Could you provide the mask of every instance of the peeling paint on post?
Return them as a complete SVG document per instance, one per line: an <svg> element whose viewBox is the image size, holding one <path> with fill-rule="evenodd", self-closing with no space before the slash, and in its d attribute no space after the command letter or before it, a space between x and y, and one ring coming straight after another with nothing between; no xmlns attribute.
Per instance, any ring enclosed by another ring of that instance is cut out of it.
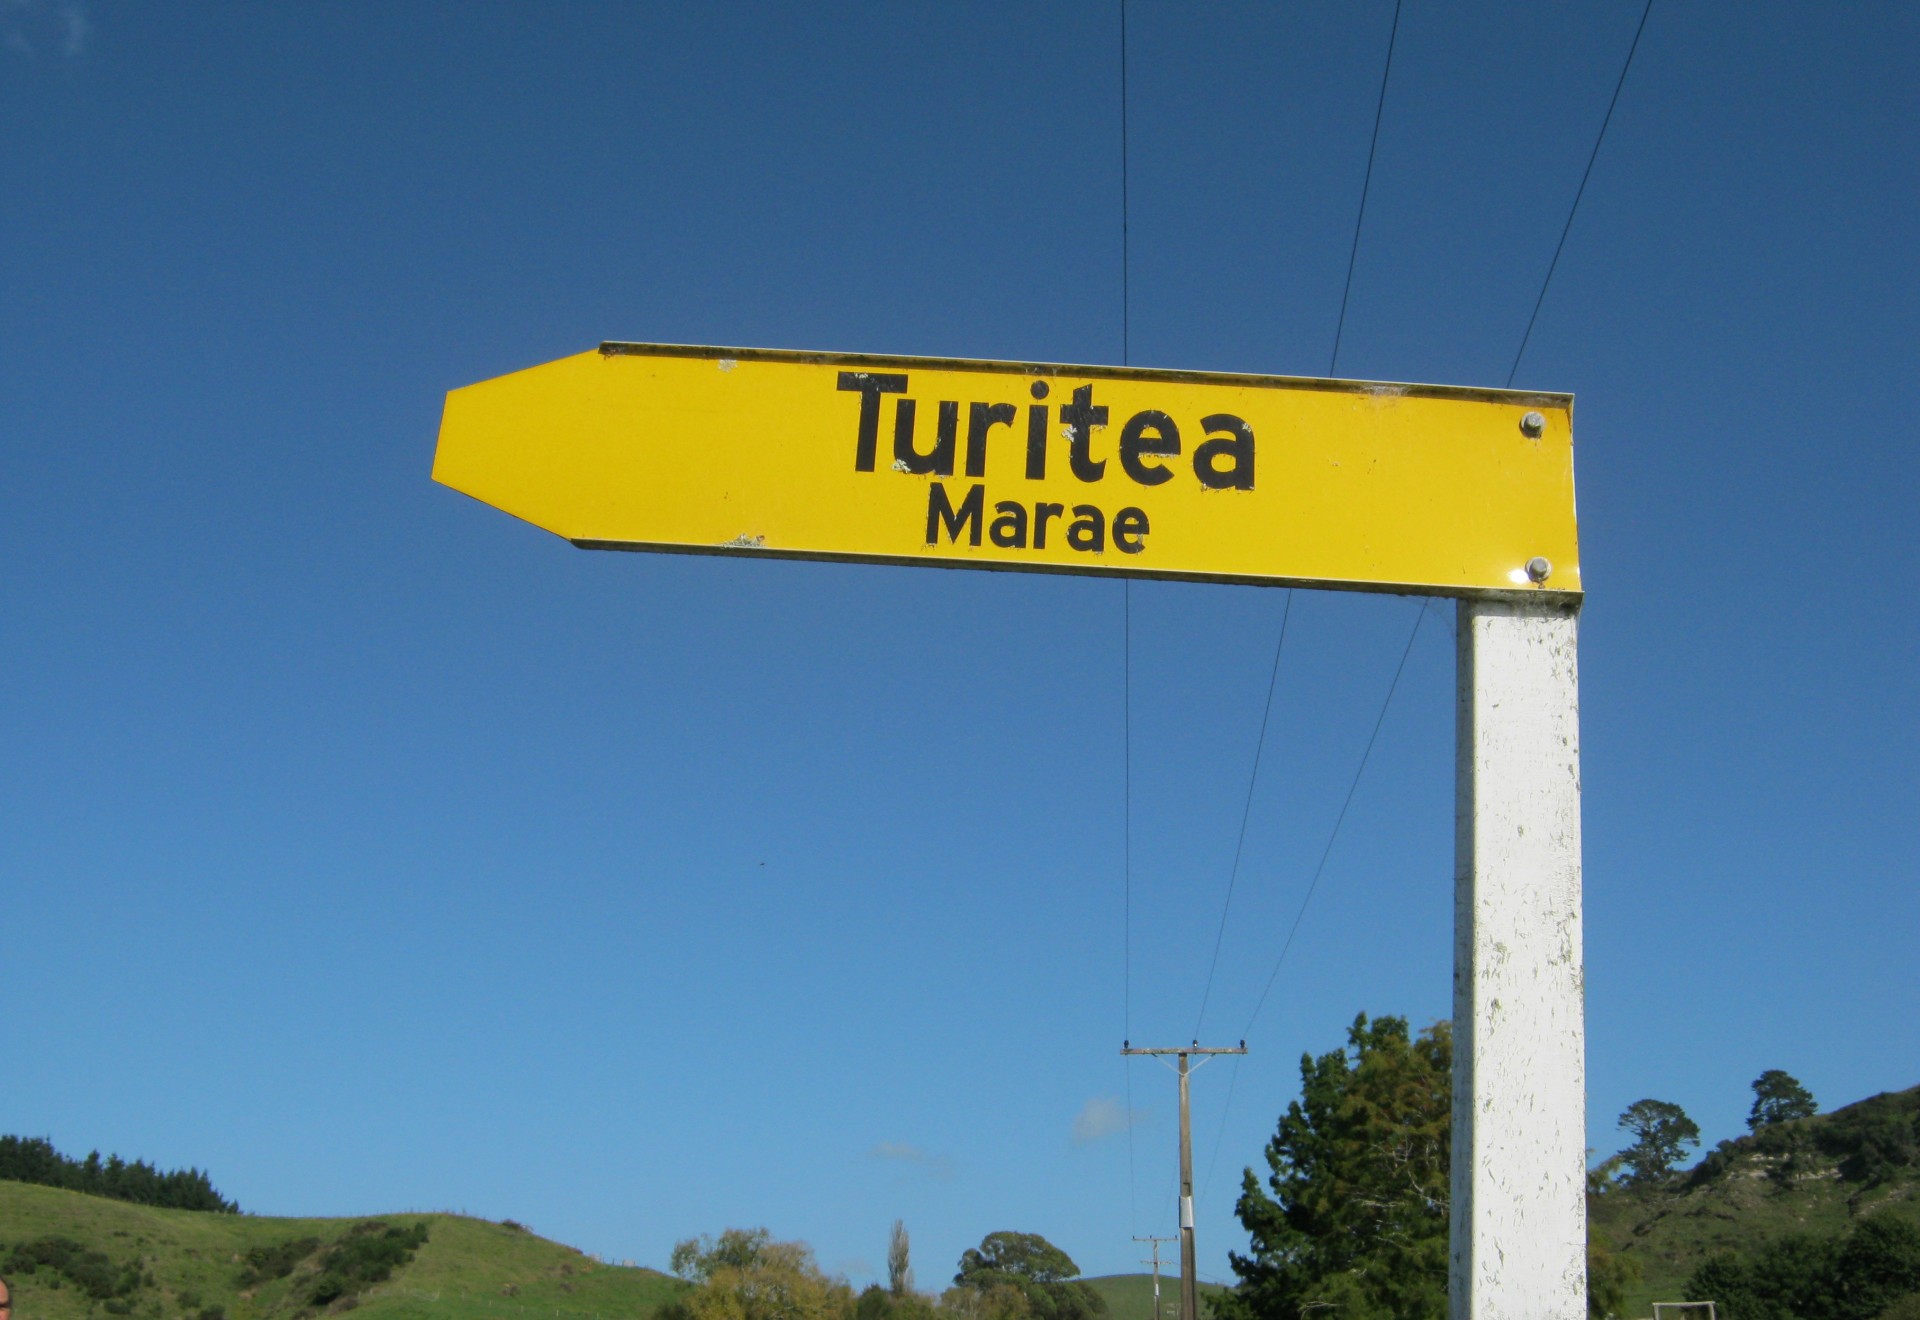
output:
<svg viewBox="0 0 1920 1320"><path fill-rule="evenodd" d="M1586 1314L1585 1111L1577 653L1577 605L1545 597L1522 603L1462 600L1458 607L1458 704L1453 1112L1450 1289L1453 1320L1583 1320Z"/></svg>

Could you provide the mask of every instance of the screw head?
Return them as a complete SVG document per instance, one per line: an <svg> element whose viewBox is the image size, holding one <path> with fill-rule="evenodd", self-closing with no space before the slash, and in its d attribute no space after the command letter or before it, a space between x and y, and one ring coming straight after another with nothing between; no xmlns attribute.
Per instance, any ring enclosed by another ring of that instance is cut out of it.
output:
<svg viewBox="0 0 1920 1320"><path fill-rule="evenodd" d="M1520 426L1524 434L1531 438L1538 438L1543 434L1546 420L1543 414L1537 411L1527 411L1520 420Z"/></svg>
<svg viewBox="0 0 1920 1320"><path fill-rule="evenodd" d="M1535 556L1526 563L1525 569L1528 579L1537 584L1544 583L1550 576L1552 572L1552 564L1546 557Z"/></svg>

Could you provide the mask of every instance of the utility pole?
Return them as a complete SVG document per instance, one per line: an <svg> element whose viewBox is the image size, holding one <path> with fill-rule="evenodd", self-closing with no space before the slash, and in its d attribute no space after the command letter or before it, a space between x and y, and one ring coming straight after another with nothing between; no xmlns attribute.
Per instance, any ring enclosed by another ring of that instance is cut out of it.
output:
<svg viewBox="0 0 1920 1320"><path fill-rule="evenodd" d="M1160 1295L1160 1271L1162 1263L1159 1256L1159 1244L1178 1240L1173 1237L1139 1236L1135 1235L1132 1239L1137 1242L1145 1241L1152 1244L1152 1259L1139 1262L1150 1264L1153 1270L1153 1294L1154 1300L1152 1312L1153 1320L1162 1320L1159 1303Z"/></svg>
<svg viewBox="0 0 1920 1320"><path fill-rule="evenodd" d="M1135 1048L1123 1040L1123 1055L1178 1055L1181 1285L1179 1320L1199 1320L1192 1197L1192 1170L1189 1089L1189 1056L1243 1055L1247 1053L1244 1040L1236 1047L1201 1048L1196 1042L1187 1047Z"/></svg>

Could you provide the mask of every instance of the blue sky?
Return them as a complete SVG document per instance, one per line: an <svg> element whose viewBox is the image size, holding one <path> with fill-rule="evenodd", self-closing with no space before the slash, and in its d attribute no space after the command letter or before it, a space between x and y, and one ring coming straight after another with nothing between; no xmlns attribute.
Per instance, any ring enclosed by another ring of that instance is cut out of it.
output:
<svg viewBox="0 0 1920 1320"><path fill-rule="evenodd" d="M1173 1230L1173 1077L1116 1050L1195 1034L1285 595L1172 583L1133 588L1131 740L1123 738L1121 585L1077 578L585 553L428 481L445 391L615 339L1104 363L1122 356L1118 26L1115 4L176 6L0 0L0 875L5 881L4 1129L210 1171L250 1211L315 1215L442 1207L519 1220L589 1251L661 1265L676 1238L761 1223L862 1283L904 1217L924 1286L989 1230L1042 1231L1094 1274L1135 1268L1132 1235ZM1515 384L1577 393L1591 1144L1617 1150L1614 1116L1644 1095L1681 1102L1714 1141L1741 1131L1752 1077L1785 1067L1830 1105L1920 1082L1914 651L1916 258L1915 12L1770 5L1657 5ZM1405 599L1299 594L1203 1033L1251 1046L1195 1080L1202 1275L1226 1277L1235 1186L1296 1089L1299 1055L1334 1048L1357 1011L1430 1021L1449 1012L1453 671L1449 610ZM1315 375L1328 369L1392 6L1130 3L1131 359L1137 365ZM1338 370L1361 378L1503 385L1641 10L1608 3L1405 6ZM1417 617L1409 664L1299 937L1253 1016ZM1121 784L1132 771L1131 925Z"/></svg>

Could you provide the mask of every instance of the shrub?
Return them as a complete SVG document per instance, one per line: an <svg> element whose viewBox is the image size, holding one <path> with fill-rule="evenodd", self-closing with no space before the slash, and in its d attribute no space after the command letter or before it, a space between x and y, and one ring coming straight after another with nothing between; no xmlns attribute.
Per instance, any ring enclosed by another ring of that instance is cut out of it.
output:
<svg viewBox="0 0 1920 1320"><path fill-rule="evenodd" d="M1815 1315L1825 1320L1872 1320L1896 1301L1920 1291L1920 1228L1905 1220L1883 1214L1862 1220L1845 1236L1826 1238L1798 1235L1777 1238L1745 1253L1726 1253L1711 1260L1695 1273L1688 1287L1693 1295L1714 1298L1741 1320L1788 1320Z"/></svg>
<svg viewBox="0 0 1920 1320"><path fill-rule="evenodd" d="M1843 1179L1872 1187L1888 1180L1898 1170L1920 1161L1920 1094L1912 1091L1877 1095L1826 1117L1818 1132L1820 1150L1838 1163Z"/></svg>
<svg viewBox="0 0 1920 1320"><path fill-rule="evenodd" d="M802 1242L778 1242L764 1229L727 1229L717 1241L709 1236L677 1243L671 1256L674 1272L696 1284L661 1310L656 1320L853 1320L854 1296L844 1280L825 1275L818 1267L811 1248Z"/></svg>
<svg viewBox="0 0 1920 1320"><path fill-rule="evenodd" d="M44 1268L53 1274L56 1287L61 1276L71 1281L91 1298L100 1301L126 1297L142 1286L138 1263L116 1266L105 1253L92 1250L69 1238L49 1236L16 1245L7 1255L0 1273L32 1277Z"/></svg>
<svg viewBox="0 0 1920 1320"><path fill-rule="evenodd" d="M1880 1313L1875 1320L1920 1320L1920 1292L1915 1292L1895 1302Z"/></svg>
<svg viewBox="0 0 1920 1320"><path fill-rule="evenodd" d="M368 1221L356 1225L323 1256L319 1266L324 1273L338 1274L351 1283L362 1286L387 1280L394 1270L407 1264L421 1245L427 1240L428 1232L424 1223L409 1228L388 1225L380 1221Z"/></svg>
<svg viewBox="0 0 1920 1320"><path fill-rule="evenodd" d="M308 1290L308 1301L315 1306L323 1306L334 1301L346 1294L350 1285L347 1280L337 1273L325 1272L316 1277Z"/></svg>
<svg viewBox="0 0 1920 1320"><path fill-rule="evenodd" d="M239 1284L243 1287L253 1287L265 1282L286 1277L300 1263L321 1247L320 1239L313 1237L303 1237L272 1244L252 1247L244 1255L245 1264L239 1276Z"/></svg>

